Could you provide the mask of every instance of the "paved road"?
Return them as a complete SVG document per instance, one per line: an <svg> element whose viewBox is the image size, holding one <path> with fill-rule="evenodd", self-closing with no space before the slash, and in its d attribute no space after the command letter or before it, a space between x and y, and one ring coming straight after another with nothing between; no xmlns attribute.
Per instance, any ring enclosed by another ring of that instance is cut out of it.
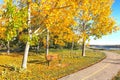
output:
<svg viewBox="0 0 120 80"><path fill-rule="evenodd" d="M117 73L120 69L120 54L118 54L111 52L104 51L107 56L106 59L105 59L102 61L94 65L82 70L72 74L64 77L60 79L57 80L111 80Z"/></svg>

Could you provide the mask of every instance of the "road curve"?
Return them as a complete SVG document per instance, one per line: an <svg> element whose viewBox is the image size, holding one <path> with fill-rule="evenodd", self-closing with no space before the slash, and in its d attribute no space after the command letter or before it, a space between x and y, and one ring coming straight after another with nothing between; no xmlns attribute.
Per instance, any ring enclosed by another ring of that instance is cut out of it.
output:
<svg viewBox="0 0 120 80"><path fill-rule="evenodd" d="M57 80L111 80L117 73L120 69L120 54L115 53L106 51L103 52L105 53L107 57L105 59L98 63L85 69L84 69L72 74L59 79Z"/></svg>

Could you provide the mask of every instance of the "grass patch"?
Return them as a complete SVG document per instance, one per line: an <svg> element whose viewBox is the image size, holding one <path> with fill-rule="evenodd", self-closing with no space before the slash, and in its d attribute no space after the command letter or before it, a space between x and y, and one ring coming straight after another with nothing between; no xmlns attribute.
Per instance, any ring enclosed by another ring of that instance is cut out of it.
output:
<svg viewBox="0 0 120 80"><path fill-rule="evenodd" d="M120 50L114 50L114 52L118 53L119 54L120 54Z"/></svg>
<svg viewBox="0 0 120 80"><path fill-rule="evenodd" d="M120 80L120 70L118 73L112 80Z"/></svg>
<svg viewBox="0 0 120 80"><path fill-rule="evenodd" d="M58 60L55 60L51 61L50 66L48 66L45 59L45 55L43 54L40 55L40 54L29 53L28 63L28 67L27 71L23 71L20 67L22 60L22 54L19 54L13 53L9 55L5 55L5 54L0 55L0 80L55 80L59 78L72 73L82 69L91 65L105 58L105 54L102 53L94 50L87 50L86 52L86 56L84 57L81 56L81 51L79 50L75 50L75 51L71 53L70 50L56 50L52 49L54 50L50 50L50 54L58 54L60 56L61 60L61 64L60 65Z"/></svg>

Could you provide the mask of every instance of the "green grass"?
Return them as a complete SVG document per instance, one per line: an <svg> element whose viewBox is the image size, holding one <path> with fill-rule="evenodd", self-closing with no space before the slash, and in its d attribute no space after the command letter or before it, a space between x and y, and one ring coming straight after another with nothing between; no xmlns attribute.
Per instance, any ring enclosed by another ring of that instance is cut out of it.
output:
<svg viewBox="0 0 120 80"><path fill-rule="evenodd" d="M31 52L29 53L28 64L28 69L25 71L24 72L21 68L20 70L22 59L22 54L19 54L13 53L9 55L1 54L0 57L0 80L55 80L59 78L72 73L82 69L91 65L105 58L105 54L102 53L97 51L87 50L86 52L86 56L84 57L81 56L81 51L79 50L75 50L74 52L70 53L70 50L56 50L52 49L51 51L50 49L50 54L57 54L59 55L61 60L61 64L60 65L58 60L55 60L51 61L50 66L48 66L45 59L44 54L35 54Z"/></svg>
<svg viewBox="0 0 120 80"><path fill-rule="evenodd" d="M118 74L112 79L115 80L120 80L120 72L118 72Z"/></svg>
<svg viewBox="0 0 120 80"><path fill-rule="evenodd" d="M116 53L120 54L120 50L115 50Z"/></svg>

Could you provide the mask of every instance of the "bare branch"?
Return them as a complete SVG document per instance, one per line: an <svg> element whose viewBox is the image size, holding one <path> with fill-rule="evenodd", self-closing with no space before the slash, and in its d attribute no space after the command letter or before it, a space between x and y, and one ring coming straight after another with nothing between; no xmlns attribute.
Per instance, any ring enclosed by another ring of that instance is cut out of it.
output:
<svg viewBox="0 0 120 80"><path fill-rule="evenodd" d="M36 34L36 35L40 35L41 34L48 29L44 29L42 32Z"/></svg>

